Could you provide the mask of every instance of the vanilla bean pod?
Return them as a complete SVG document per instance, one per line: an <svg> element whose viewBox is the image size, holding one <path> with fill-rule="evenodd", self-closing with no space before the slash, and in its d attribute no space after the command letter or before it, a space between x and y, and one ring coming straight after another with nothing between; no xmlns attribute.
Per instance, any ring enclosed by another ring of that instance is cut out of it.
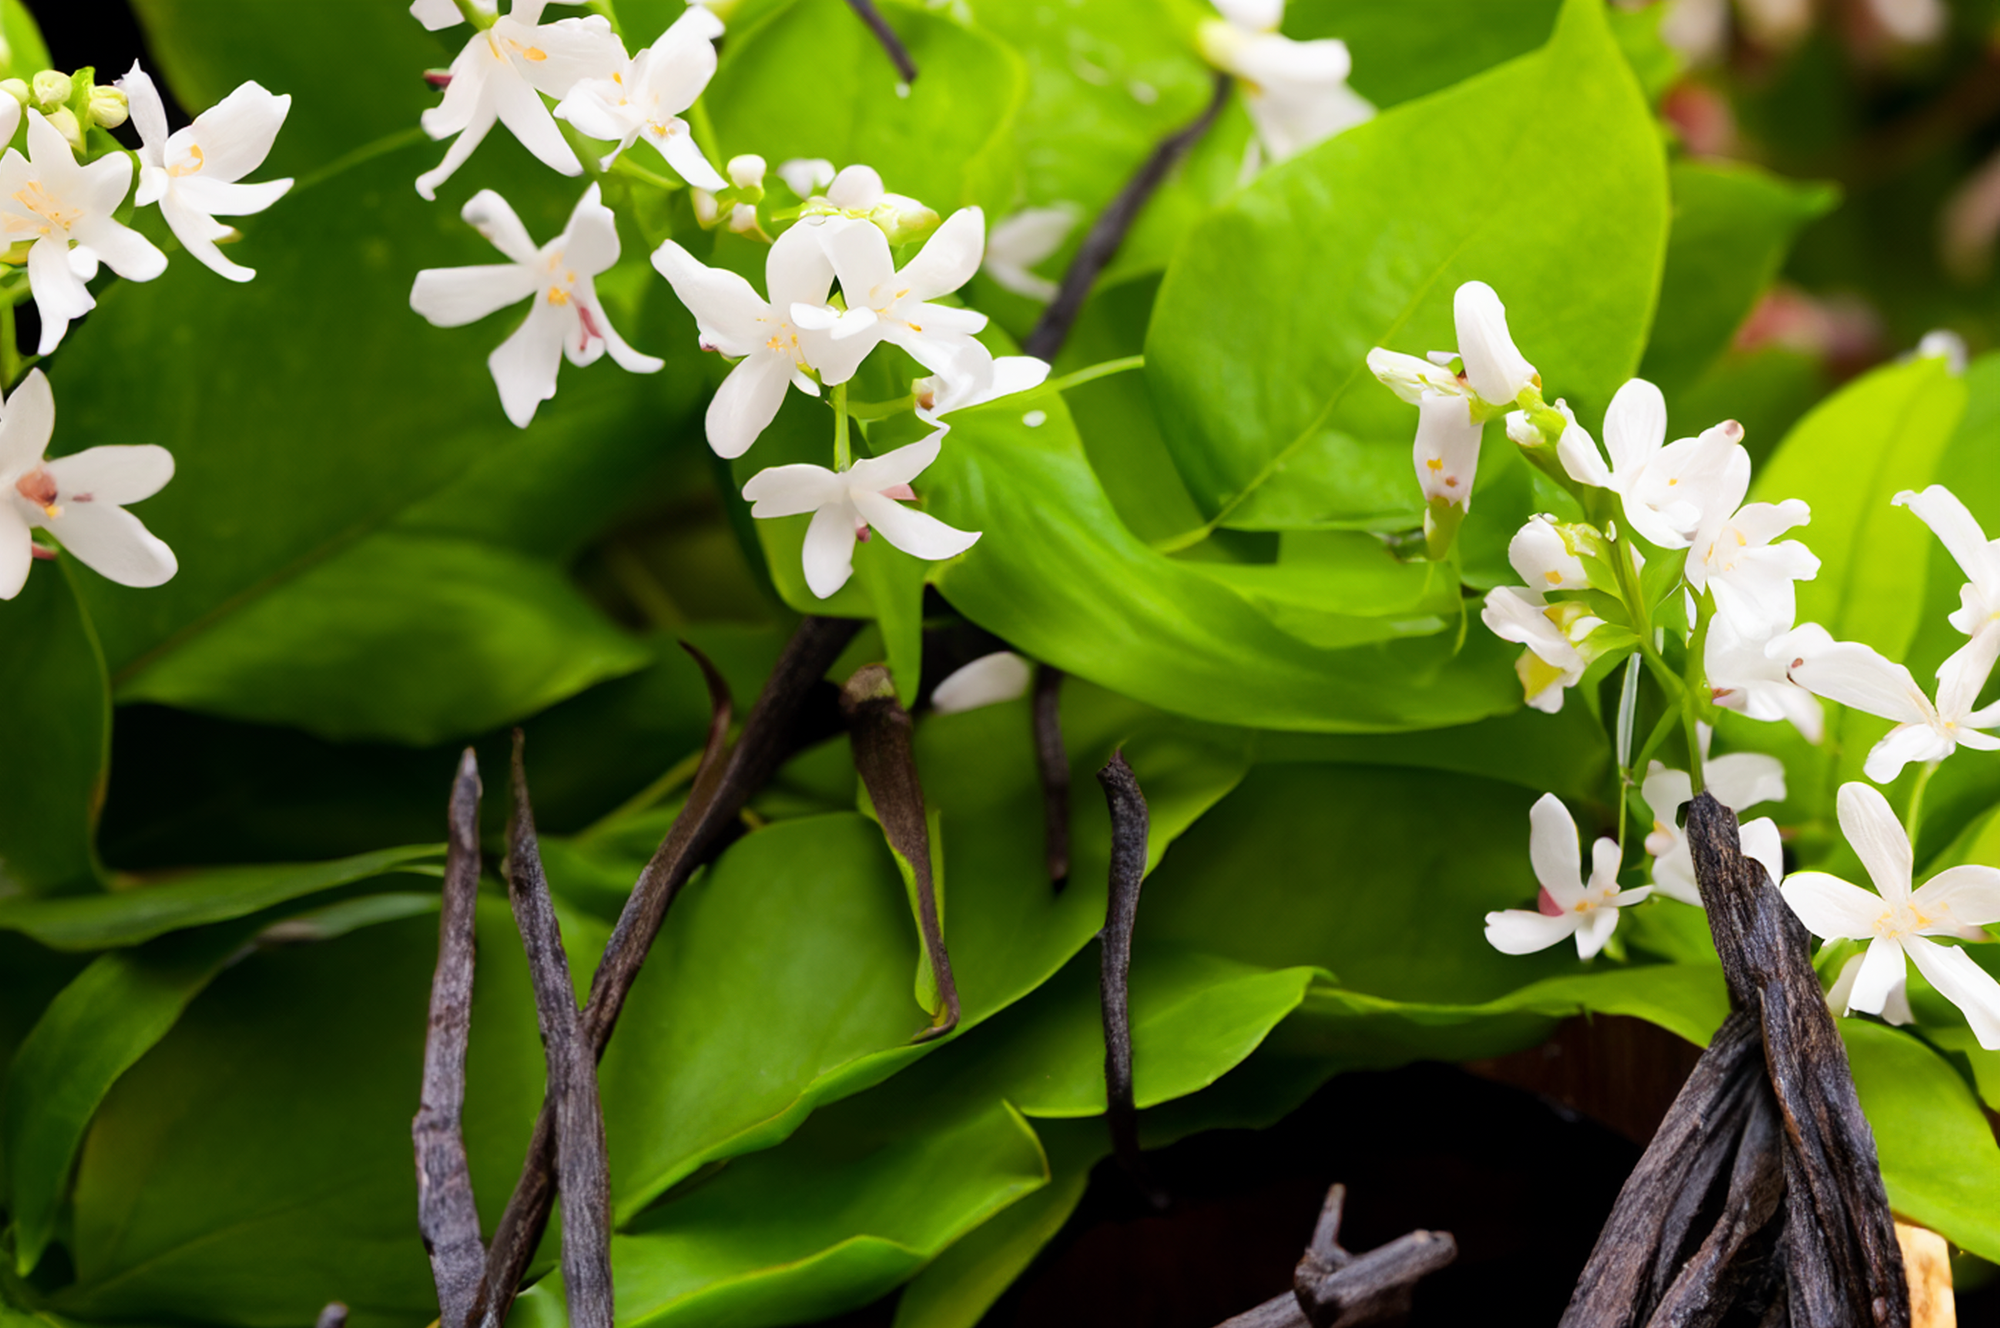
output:
<svg viewBox="0 0 2000 1328"><path fill-rule="evenodd" d="M1098 277L1109 264L1148 201L1175 166L1208 131L1225 106L1233 81L1228 74L1216 73L1209 103L1195 120L1158 144L1139 170L1098 217L1064 275L1057 294L1022 344L1023 353L1054 363Z"/></svg>
<svg viewBox="0 0 2000 1328"><path fill-rule="evenodd" d="M1759 999L1767 1075L1785 1126L1786 1219L1790 1312L1794 1322L1816 1324L1854 1323L1896 1328L1909 1324L1909 1295L1870 1127L1860 1108L1845 1050L1809 957L1809 936L1761 865L1740 853L1735 815L1706 792L1688 804L1687 835L1714 937L1733 990L1753 991Z"/></svg>
<svg viewBox="0 0 2000 1328"><path fill-rule="evenodd" d="M1750 1098L1750 1115L1736 1152L1722 1213L1705 1240L1661 1294L1647 1322L1649 1328L1710 1328L1719 1323L1747 1285L1770 1264L1779 1227L1771 1220L1779 1214L1786 1185L1776 1104L1770 1096L1759 1091Z"/></svg>
<svg viewBox="0 0 2000 1328"><path fill-rule="evenodd" d="M1127 1174L1144 1186L1143 1162L1139 1146L1134 1087L1129 1001L1129 977L1136 913L1146 865L1149 813L1142 789L1119 750L1096 775L1109 805L1112 835L1106 924L1101 932L1101 1004L1106 1052L1105 1063L1107 1119L1117 1161Z"/></svg>
<svg viewBox="0 0 2000 1328"><path fill-rule="evenodd" d="M937 987L942 1009L933 1024L920 1032L916 1040L924 1041L947 1035L958 1026L961 1009L938 911L924 798L913 751L911 718L897 697L892 674L879 663L860 668L841 690L841 708L847 719L854 762L888 842L909 865L915 882L922 941Z"/></svg>
<svg viewBox="0 0 2000 1328"><path fill-rule="evenodd" d="M1061 727L1060 700L1065 673L1052 665L1040 664L1036 671L1032 701L1032 715L1037 763L1043 795L1046 865L1053 887L1059 891L1067 884L1070 866L1070 769Z"/></svg>
<svg viewBox="0 0 2000 1328"><path fill-rule="evenodd" d="M871 0L848 0L850 7L870 29L891 59L903 83L907 85L915 81L919 72L910 54L898 35L876 8Z"/></svg>
<svg viewBox="0 0 2000 1328"><path fill-rule="evenodd" d="M1454 1261L1458 1249L1450 1233L1415 1231L1361 1256L1348 1252L1337 1243L1345 1199L1344 1185L1331 1186L1307 1248L1294 1274L1294 1289L1226 1321L1217 1328L1357 1328L1361 1325L1397 1321L1409 1314L1416 1281Z"/></svg>
<svg viewBox="0 0 2000 1328"><path fill-rule="evenodd" d="M524 736L518 727L513 734L512 801L506 873L510 903L528 958L547 1067L547 1096L556 1100L557 1182L562 1208L562 1267L569 1328L612 1328L613 1294L610 1254L611 1224L608 1164L594 1051L583 1037L570 971L541 859L524 766Z"/></svg>
<svg viewBox="0 0 2000 1328"><path fill-rule="evenodd" d="M581 1027L595 1055L601 1057L626 997L676 893L725 836L747 802L792 751L792 727L824 680L824 674L862 625L856 620L809 617L802 619L765 684L735 746L724 755L720 739L728 725L728 691L715 669L689 646L707 678L714 709L708 749L687 800L660 847L641 874L594 975ZM519 1178L494 1236L473 1317L484 1328L501 1328L545 1228L553 1200L555 1137L554 1102L545 1097Z"/></svg>
<svg viewBox="0 0 2000 1328"><path fill-rule="evenodd" d="M463 754L453 785L448 812L449 838L439 923L439 955L432 984L420 1106L412 1125L418 1186L419 1226L429 1257L440 1304L442 1328L464 1328L470 1319L486 1260L461 1126L475 964L477 891L481 868L478 823L481 788L475 754L469 747ZM335 1302L322 1311L321 1325L337 1310L344 1324L346 1309Z"/></svg>

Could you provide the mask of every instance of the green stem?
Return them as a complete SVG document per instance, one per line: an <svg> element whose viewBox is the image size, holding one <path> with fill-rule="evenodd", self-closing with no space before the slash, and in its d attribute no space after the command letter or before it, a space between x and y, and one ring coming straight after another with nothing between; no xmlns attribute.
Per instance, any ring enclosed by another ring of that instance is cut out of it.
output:
<svg viewBox="0 0 2000 1328"><path fill-rule="evenodd" d="M1928 784L1942 762L1933 760L1921 766L1914 781L1905 816L1905 825L1914 855L1917 850L1922 821L1923 804Z"/></svg>
<svg viewBox="0 0 2000 1328"><path fill-rule="evenodd" d="M11 390L21 369L21 357L18 350L15 305L11 301L0 306L0 385Z"/></svg>
<svg viewBox="0 0 2000 1328"><path fill-rule="evenodd" d="M1058 378L1046 380L1037 391L1044 392L1061 392L1106 377L1135 369L1143 368L1146 358L1142 355L1133 355L1090 365Z"/></svg>
<svg viewBox="0 0 2000 1328"><path fill-rule="evenodd" d="M480 9L474 0L455 0L457 6L464 17L474 28L482 31L491 27L497 19L497 13L489 14Z"/></svg>
<svg viewBox="0 0 2000 1328"><path fill-rule="evenodd" d="M849 419L846 402L847 385L843 383L832 388L831 402L835 415L834 449L835 463L834 469L838 472L846 472L851 466L849 434Z"/></svg>
<svg viewBox="0 0 2000 1328"><path fill-rule="evenodd" d="M1669 695L1678 700L1687 734L1692 792L1699 794L1704 787L1697 727L1699 712L1697 698L1688 681L1676 676L1655 645L1643 592L1636 570L1626 550L1631 547L1628 541L1620 540L1613 547L1618 551L1611 561L1617 574L1629 621L1640 645L1641 655ZM1702 629L1697 629L1696 644L1691 644L1690 676L1698 665L1698 642L1705 633L1705 620Z"/></svg>

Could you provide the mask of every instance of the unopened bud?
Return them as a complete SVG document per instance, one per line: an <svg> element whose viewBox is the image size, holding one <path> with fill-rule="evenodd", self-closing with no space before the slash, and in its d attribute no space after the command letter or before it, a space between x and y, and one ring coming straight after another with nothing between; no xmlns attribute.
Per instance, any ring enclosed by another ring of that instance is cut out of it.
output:
<svg viewBox="0 0 2000 1328"><path fill-rule="evenodd" d="M719 210L718 203L714 195L708 191L697 188L691 190L691 202L697 222L705 229L714 226Z"/></svg>
<svg viewBox="0 0 2000 1328"><path fill-rule="evenodd" d="M51 127L57 130L73 149L81 151L84 145L84 131L75 114L67 106L60 106L47 113L47 120Z"/></svg>
<svg viewBox="0 0 2000 1328"><path fill-rule="evenodd" d="M32 84L32 96L37 107L45 112L50 112L66 103L73 94L74 86L70 76L57 70L44 70L35 75Z"/></svg>
<svg viewBox="0 0 2000 1328"><path fill-rule="evenodd" d="M448 68L433 68L424 71L423 78L426 84L433 89L445 89L449 87L452 81L452 74Z"/></svg>
<svg viewBox="0 0 2000 1328"><path fill-rule="evenodd" d="M755 154L745 154L731 158L726 165L725 172L732 183L740 189L761 188L768 165L764 158Z"/></svg>
<svg viewBox="0 0 2000 1328"><path fill-rule="evenodd" d="M114 129L124 124L129 117L128 101L123 91L115 87L99 85L91 90L88 107L92 123L106 129Z"/></svg>
<svg viewBox="0 0 2000 1328"><path fill-rule="evenodd" d="M0 82L0 89L19 103L26 104L31 96L31 91L28 84L20 78L9 78Z"/></svg>
<svg viewBox="0 0 2000 1328"><path fill-rule="evenodd" d="M878 204L871 210L869 217L883 232L892 244L911 242L927 237L941 223L938 214L915 199L895 194L884 194Z"/></svg>

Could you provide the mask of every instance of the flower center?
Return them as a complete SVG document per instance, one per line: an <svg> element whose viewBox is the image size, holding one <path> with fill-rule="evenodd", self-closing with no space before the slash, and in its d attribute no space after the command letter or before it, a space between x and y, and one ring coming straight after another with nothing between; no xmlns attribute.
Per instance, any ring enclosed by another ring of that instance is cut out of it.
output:
<svg viewBox="0 0 2000 1328"><path fill-rule="evenodd" d="M60 230L67 239L67 231L84 216L82 209L66 208L38 181L31 181L22 189L13 193L12 198L28 215L12 211L5 213L5 229L10 232L32 231L44 236L52 236Z"/></svg>
<svg viewBox="0 0 2000 1328"><path fill-rule="evenodd" d="M166 167L169 178L180 178L198 173L203 167L205 159L202 150L198 144L191 144L187 155L180 160Z"/></svg>
<svg viewBox="0 0 2000 1328"><path fill-rule="evenodd" d="M43 467L38 466L16 480L15 489L21 496L41 509L48 518L55 519L62 515L63 509L55 502L59 492L58 486L53 476Z"/></svg>

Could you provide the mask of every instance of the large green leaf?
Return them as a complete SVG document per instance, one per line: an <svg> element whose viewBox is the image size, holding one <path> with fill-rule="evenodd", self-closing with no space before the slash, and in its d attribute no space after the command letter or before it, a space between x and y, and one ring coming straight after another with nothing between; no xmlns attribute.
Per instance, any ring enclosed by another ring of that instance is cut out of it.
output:
<svg viewBox="0 0 2000 1328"><path fill-rule="evenodd" d="M791 158L825 158L838 167L861 162L876 168L891 191L917 197L941 213L977 203L996 213L1012 199L1014 169L1012 123L1027 83L1018 57L1002 43L939 14L893 1L880 5L920 69L920 78L900 91L898 74L875 38L842 0L798 0L732 38L705 99L726 156L756 152L774 165Z"/></svg>
<svg viewBox="0 0 2000 1328"><path fill-rule="evenodd" d="M1414 414L1368 374L1363 359L1373 345L1417 352L1452 344L1452 293L1463 280L1487 280L1507 303L1511 328L1548 387L1587 413L1602 406L1637 365L1654 304L1667 228L1666 180L1658 133L1596 0L1571 0L1546 48L1449 90L1401 106L1269 171L1190 233L1162 285L1148 342L1148 371L1170 447L1196 501L1220 524L1252 529L1412 523L1420 498L1407 470Z"/></svg>
<svg viewBox="0 0 2000 1328"><path fill-rule="evenodd" d="M23 0L0 0L0 36L5 42L5 59L0 61L0 77L32 78L33 74L50 66L50 56L35 20Z"/></svg>
<svg viewBox="0 0 2000 1328"><path fill-rule="evenodd" d="M98 869L93 839L104 795L111 710L104 661L90 622L75 594L67 559L61 566L37 565L17 598L0 604L0 694L10 699L10 755L0 770L0 894L93 885Z"/></svg>
<svg viewBox="0 0 2000 1328"><path fill-rule="evenodd" d="M1561 7L1560 0L1442 0L1427 7L1421 20L1413 21L1408 9L1374 0L1291 0L1284 11L1283 30L1295 39L1337 38L1347 42L1354 62L1349 84L1381 108L1444 89L1506 60L1526 54L1547 41Z"/></svg>
<svg viewBox="0 0 2000 1328"><path fill-rule="evenodd" d="M242 917L284 903L400 871L435 869L442 850L435 845L382 850L332 862L311 864L214 868L112 893L43 900L0 900L0 930L19 931L52 948L72 951L134 946L169 932Z"/></svg>
<svg viewBox="0 0 2000 1328"><path fill-rule="evenodd" d="M1640 372L1672 399L1693 383L1723 351L1777 271L1796 232L1808 222L1832 209L1838 194L1831 186L1800 185L1752 166L1714 161L1681 161L1670 170L1673 215L1658 310Z"/></svg>
<svg viewBox="0 0 2000 1328"><path fill-rule="evenodd" d="M1953 1067L1909 1034L1859 1019L1839 1021L1861 1103L1873 1131L1889 1201L1899 1214L1938 1231L1958 1245L1989 1260L2000 1260L2000 1149L1976 1097Z"/></svg>

